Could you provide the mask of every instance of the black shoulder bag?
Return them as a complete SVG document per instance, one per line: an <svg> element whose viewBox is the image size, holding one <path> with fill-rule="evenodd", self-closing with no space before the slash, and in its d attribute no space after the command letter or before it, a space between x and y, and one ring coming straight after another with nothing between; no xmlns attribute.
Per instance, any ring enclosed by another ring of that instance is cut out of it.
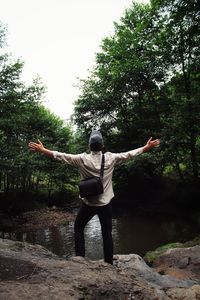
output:
<svg viewBox="0 0 200 300"><path fill-rule="evenodd" d="M104 168L105 158L103 153L101 163L100 177L96 176L92 176L84 179L80 181L79 185L79 189L80 195L82 198L89 198L103 193L104 191L103 186L103 182Z"/></svg>

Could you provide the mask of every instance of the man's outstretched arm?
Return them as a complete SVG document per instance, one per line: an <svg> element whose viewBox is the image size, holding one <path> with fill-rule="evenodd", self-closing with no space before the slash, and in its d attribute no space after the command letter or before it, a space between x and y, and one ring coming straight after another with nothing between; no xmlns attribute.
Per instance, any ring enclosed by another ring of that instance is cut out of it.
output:
<svg viewBox="0 0 200 300"><path fill-rule="evenodd" d="M113 154L115 158L115 164L119 164L124 162L136 156L145 152L147 152L153 148L158 147L160 143L160 140L158 139L152 140L152 137L151 137L144 146L127 152L117 153Z"/></svg>
<svg viewBox="0 0 200 300"><path fill-rule="evenodd" d="M82 161L81 154L69 154L56 151L53 151L46 148L44 146L40 140L39 139L37 143L33 142L30 142L28 145L29 149L32 151L38 152L43 154L47 156L63 162L73 166L78 167L81 165Z"/></svg>
<svg viewBox="0 0 200 300"><path fill-rule="evenodd" d="M41 153L47 156L52 158L54 157L53 153L54 152L50 150L45 148L41 141L39 140L38 139L38 143L32 142L29 143L28 146L31 151L33 151Z"/></svg>

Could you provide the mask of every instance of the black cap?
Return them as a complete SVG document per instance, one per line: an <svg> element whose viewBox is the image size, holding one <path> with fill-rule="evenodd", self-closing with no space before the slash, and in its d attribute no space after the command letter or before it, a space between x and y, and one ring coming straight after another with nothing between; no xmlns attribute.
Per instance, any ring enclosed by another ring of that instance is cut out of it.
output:
<svg viewBox="0 0 200 300"><path fill-rule="evenodd" d="M98 130L93 130L90 135L89 142L90 147L92 145L97 145L102 146L103 144L103 138L101 132Z"/></svg>

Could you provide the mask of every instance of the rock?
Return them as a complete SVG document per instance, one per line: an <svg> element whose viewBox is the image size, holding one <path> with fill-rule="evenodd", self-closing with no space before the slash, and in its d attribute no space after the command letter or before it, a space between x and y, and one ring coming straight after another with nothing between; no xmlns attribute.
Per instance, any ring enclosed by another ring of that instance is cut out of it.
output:
<svg viewBox="0 0 200 300"><path fill-rule="evenodd" d="M198 276L191 279L180 279L167 275L160 275L156 270L149 267L140 256L132 254L128 255L115 255L114 267L102 261L92 261L86 258L78 257L74 257L67 261L58 257L43 247L38 245L33 245L23 242L24 243L0 239L0 299L13 300L41 299L64 300L131 300L148 300L199 299L194 297L199 296L200 288ZM182 266L187 265L187 259L178 263ZM195 250L194 255L199 255Z"/></svg>
<svg viewBox="0 0 200 300"><path fill-rule="evenodd" d="M195 285L190 288L191 289L179 288L173 288L166 292L170 299L178 299L191 300L195 300L200 299L200 287L199 285Z"/></svg>
<svg viewBox="0 0 200 300"><path fill-rule="evenodd" d="M196 281L186 280L182 280L166 275L161 276L160 274L148 266L142 258L138 255L134 254L129 254L131 255L118 255L116 264L118 268L122 269L127 273L133 273L133 271L136 271L139 276L143 279L157 287L167 288L174 287L189 287L194 284L196 283Z"/></svg>
<svg viewBox="0 0 200 300"><path fill-rule="evenodd" d="M154 261L153 266L154 270L163 274L166 274L171 275L177 278L178 279L183 279L187 280L188 279L200 281L200 247L198 244L197 246L185 248L180 248L170 249L161 255Z"/></svg>

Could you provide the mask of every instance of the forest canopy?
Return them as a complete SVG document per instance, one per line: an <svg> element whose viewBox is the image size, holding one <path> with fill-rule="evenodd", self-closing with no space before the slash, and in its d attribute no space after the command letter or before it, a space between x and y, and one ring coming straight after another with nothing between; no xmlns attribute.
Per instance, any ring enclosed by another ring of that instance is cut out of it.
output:
<svg viewBox="0 0 200 300"><path fill-rule="evenodd" d="M43 193L50 196L52 192L57 192L68 191L69 195L75 190L74 185L74 181L76 177L76 173L72 170L56 163L56 162L29 151L27 145L30 140L36 141L39 139L44 142L45 146L54 149L58 148L61 151L73 152L72 137L72 128L70 124L66 124L60 118L56 116L43 106L42 100L45 92L45 88L38 77L35 79L32 84L28 86L24 84L20 78L24 63L19 60L13 59L9 54L1 54L0 59L0 146L1 150L0 159L0 187L1 195L25 193L29 192L36 193ZM0 48L3 49L5 41L6 30L1 23L0 30Z"/></svg>
<svg viewBox="0 0 200 300"><path fill-rule="evenodd" d="M84 131L89 131L94 125L100 127L109 140L109 147L115 151L127 150L140 145L150 136L159 137L161 141L160 151L155 154L154 158L149 157L149 164L154 163L154 170L161 175L173 174L182 181L195 181L199 180L200 146L200 51L199 47L200 31L200 12L197 0L175 0L171 1L159 0L152 0L150 4L140 4L134 1L131 8L126 10L120 21L115 24L115 31L113 35L105 38L102 42L101 49L96 55L96 65L86 80L80 80L81 93L76 102L74 118L78 127Z"/></svg>
<svg viewBox="0 0 200 300"><path fill-rule="evenodd" d="M156 176L173 178L184 183L188 182L199 183L200 153L200 53L199 43L200 37L200 13L198 0L153 0L148 4L140 4L134 1L130 8L126 9L119 22L114 23L114 34L103 39L101 45L101 49L96 55L95 67L91 70L88 78L79 80L80 94L75 103L73 118L74 125L67 124L44 107L42 100L46 89L37 77L30 86L25 85L20 78L24 63L5 54L0 54L0 145L1 149L0 160L0 188L1 194L25 192L44 193L49 196L53 193L64 191L69 194L69 199L76 192L77 174L72 168L61 165L52 160L29 152L27 145L30 140L40 139L48 148L66 152L76 153L86 150L87 146L89 133L92 128L100 128L104 136L106 148L110 151L116 152L129 150L143 145L150 136L161 139L161 147L132 162L128 163L119 169L114 180L116 184L120 181L126 184L138 173L144 178ZM6 33L4 25L0 23L0 50L4 48Z"/></svg>

